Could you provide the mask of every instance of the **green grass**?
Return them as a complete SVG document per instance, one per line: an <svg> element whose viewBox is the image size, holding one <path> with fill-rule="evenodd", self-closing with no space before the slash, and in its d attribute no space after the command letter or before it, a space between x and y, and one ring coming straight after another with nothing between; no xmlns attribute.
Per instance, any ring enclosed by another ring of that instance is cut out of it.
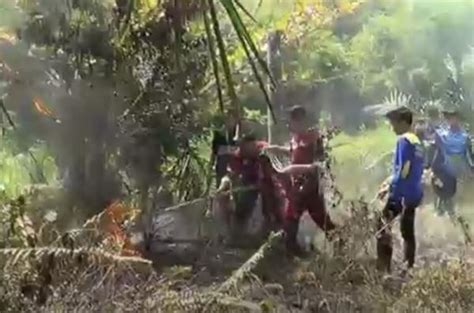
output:
<svg viewBox="0 0 474 313"><path fill-rule="evenodd" d="M333 156L335 157L338 163L343 165L348 164L353 165L355 161L369 164L385 153L393 150L395 144L396 136L388 126L384 124L380 124L377 128L369 130L363 131L355 136L353 136L343 133L339 135L332 141L332 145L336 147L333 152Z"/></svg>
<svg viewBox="0 0 474 313"><path fill-rule="evenodd" d="M333 140L331 144L334 148L332 154L336 161L334 171L339 187L347 197L351 198L355 196L363 195L369 197L373 195L378 185L388 173L389 168L381 167L377 167L372 171L368 172L366 168L373 164L385 154L393 151L396 140L396 136L387 124L380 124L377 128L363 131L355 136L344 134L340 134Z"/></svg>
<svg viewBox="0 0 474 313"><path fill-rule="evenodd" d="M8 198L19 196L26 186L40 182L39 181L38 168L42 171L46 179L46 183L52 183L57 176L57 170L53 159L48 153L44 146L37 146L30 149L38 162L38 166L36 166L29 153L14 153L7 143L0 148L0 188Z"/></svg>

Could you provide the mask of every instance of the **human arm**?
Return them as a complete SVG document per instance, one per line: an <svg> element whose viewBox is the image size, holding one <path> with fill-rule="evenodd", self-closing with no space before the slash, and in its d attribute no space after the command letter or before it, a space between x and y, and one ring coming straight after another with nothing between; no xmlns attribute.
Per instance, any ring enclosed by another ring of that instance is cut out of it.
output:
<svg viewBox="0 0 474 313"><path fill-rule="evenodd" d="M230 175L227 175L223 177L219 186L216 192L217 194L221 194L226 192L230 190L231 186L231 178L228 176Z"/></svg>
<svg viewBox="0 0 474 313"><path fill-rule="evenodd" d="M320 163L314 163L312 164L296 164L290 165L286 167L279 171L280 173L285 174L294 175L298 175L305 174L313 172L320 167Z"/></svg>
<svg viewBox="0 0 474 313"><path fill-rule="evenodd" d="M390 189L390 185L393 179L393 175L391 175L385 179L382 183L378 191L377 196L378 199L382 199L385 198L388 193Z"/></svg>
<svg viewBox="0 0 474 313"><path fill-rule="evenodd" d="M467 138L466 147L466 159L471 169L474 169L473 153L472 146L472 142L470 137Z"/></svg>
<svg viewBox="0 0 474 313"><path fill-rule="evenodd" d="M394 164L394 170L389 192L392 194L396 194L400 191L398 189L400 185L399 183L404 180L408 178L411 170L411 162L414 157L415 149L414 145L410 143L408 139L404 138L400 138L397 143Z"/></svg>
<svg viewBox="0 0 474 313"><path fill-rule="evenodd" d="M291 147L285 146L273 145L269 145L262 149L266 152L273 152L289 154L291 149L289 148Z"/></svg>

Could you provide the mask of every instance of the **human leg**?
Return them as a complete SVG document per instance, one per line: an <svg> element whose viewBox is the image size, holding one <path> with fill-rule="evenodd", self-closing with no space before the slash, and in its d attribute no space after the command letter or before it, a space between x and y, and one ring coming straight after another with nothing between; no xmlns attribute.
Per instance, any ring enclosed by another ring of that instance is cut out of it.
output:
<svg viewBox="0 0 474 313"><path fill-rule="evenodd" d="M378 219L377 224L377 268L380 270L390 272L391 268L391 263L393 252L392 237L391 228L391 224L395 218L399 213L401 209L400 203L388 201L382 213L382 216Z"/></svg>
<svg viewBox="0 0 474 313"><path fill-rule="evenodd" d="M236 226L240 228L246 225L247 220L251 216L254 209L260 192L256 189L251 189L249 190L243 190L236 192L239 194L235 198L235 203L236 207L235 212L235 218Z"/></svg>
<svg viewBox="0 0 474 313"><path fill-rule="evenodd" d="M284 227L286 248L290 253L297 254L301 254L302 251L297 242L297 237L299 226L300 219L303 211L300 206L300 204L296 201L295 197L289 197L286 204L285 211Z"/></svg>
<svg viewBox="0 0 474 313"><path fill-rule="evenodd" d="M415 258L416 248L415 225L415 217L416 205L408 205L402 210L401 217L400 226L402 237L404 241L404 254L405 262L407 262L408 268L412 268L414 264Z"/></svg>
<svg viewBox="0 0 474 313"><path fill-rule="evenodd" d="M330 237L330 233L336 228L335 224L332 221L327 211L324 196L318 192L312 199L308 199L305 203L307 209L309 214L315 223L325 232L326 236Z"/></svg>
<svg viewBox="0 0 474 313"><path fill-rule="evenodd" d="M218 228L219 234L220 239L224 240L231 236L232 219L232 215L235 210L235 203L233 203L231 195L227 192L231 189L231 183L230 179L226 175L222 179L218 189L218 193L215 199L212 204L212 216L215 221Z"/></svg>
<svg viewBox="0 0 474 313"><path fill-rule="evenodd" d="M283 227L284 223L284 214L283 210L284 208L282 198L277 189L272 182L264 182L261 187L262 207L262 211L267 227Z"/></svg>

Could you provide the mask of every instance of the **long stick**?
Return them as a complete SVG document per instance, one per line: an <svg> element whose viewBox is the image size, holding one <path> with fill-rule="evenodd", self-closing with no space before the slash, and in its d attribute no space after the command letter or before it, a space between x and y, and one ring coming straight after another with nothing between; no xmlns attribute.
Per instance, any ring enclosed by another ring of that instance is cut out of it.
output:
<svg viewBox="0 0 474 313"><path fill-rule="evenodd" d="M270 252L274 250L276 246L280 243L284 236L284 232L280 230L279 232L271 234L266 242L260 247L258 251L254 254L230 277L219 287L218 292L224 293L229 291L235 287L247 278L251 274L255 273L264 260L270 255Z"/></svg>

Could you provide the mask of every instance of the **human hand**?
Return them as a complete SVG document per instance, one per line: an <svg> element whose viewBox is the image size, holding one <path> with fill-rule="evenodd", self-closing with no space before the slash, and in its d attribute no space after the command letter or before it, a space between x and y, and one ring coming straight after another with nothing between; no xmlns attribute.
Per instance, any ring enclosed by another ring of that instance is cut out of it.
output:
<svg viewBox="0 0 474 313"><path fill-rule="evenodd" d="M377 194L377 198L381 200L383 200L387 195L389 191L389 185L387 184L383 184L380 188Z"/></svg>

